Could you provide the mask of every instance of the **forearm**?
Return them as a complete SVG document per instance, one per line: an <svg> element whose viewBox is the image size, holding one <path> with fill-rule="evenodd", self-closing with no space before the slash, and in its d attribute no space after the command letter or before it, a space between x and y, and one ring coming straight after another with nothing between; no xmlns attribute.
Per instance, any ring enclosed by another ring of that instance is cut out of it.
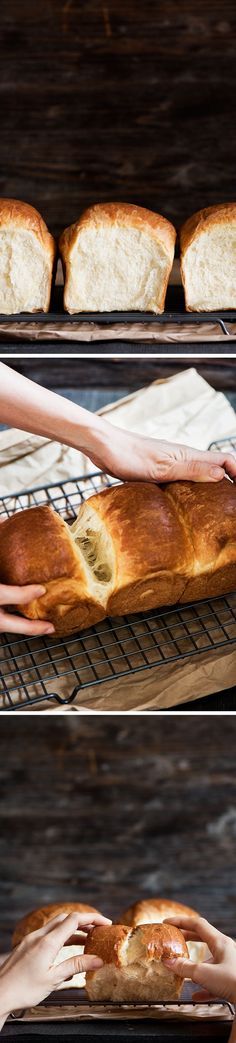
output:
<svg viewBox="0 0 236 1043"><path fill-rule="evenodd" d="M102 419L62 397L38 385L1 363L0 364L0 422L36 434L61 442L78 449L88 455L107 440L107 430L109 426Z"/></svg>

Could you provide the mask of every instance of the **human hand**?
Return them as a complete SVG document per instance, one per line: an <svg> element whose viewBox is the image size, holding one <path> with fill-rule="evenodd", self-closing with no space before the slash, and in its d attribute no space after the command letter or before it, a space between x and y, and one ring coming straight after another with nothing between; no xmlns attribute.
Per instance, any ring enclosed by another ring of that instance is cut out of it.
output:
<svg viewBox="0 0 236 1043"><path fill-rule="evenodd" d="M236 944L233 940L216 929L205 919L198 917L176 916L165 921L178 927L184 935L186 941L205 941L212 955L208 961L197 964L188 959L164 960L165 965L173 970L182 978L188 978L193 982L203 987L203 990L194 993L194 999L207 1000L215 997L230 1001L236 1005Z"/></svg>
<svg viewBox="0 0 236 1043"><path fill-rule="evenodd" d="M91 915L72 913L68 915L61 914L50 921L40 929L27 935L20 944L16 947L0 969L0 1027L12 1011L30 1006L35 1006L65 981L78 973L97 968L102 965L102 960L96 956L82 955L74 956L55 965L55 960L62 947L66 944L84 942L84 936L96 925L110 924L111 921L99 914Z"/></svg>
<svg viewBox="0 0 236 1043"><path fill-rule="evenodd" d="M231 454L209 451L203 452L184 445L174 443L163 440L145 437L116 428L110 424L105 423L104 429L100 429L92 446L89 453L91 460L103 470L115 477L125 480L132 480L162 482L177 480L190 480L196 482L216 482L221 480L227 475L236 483L236 457Z"/></svg>
<svg viewBox="0 0 236 1043"><path fill-rule="evenodd" d="M49 635L54 633L54 627L50 622L38 620L27 620L8 611L8 606L18 605L25 605L36 598L40 597L47 592L44 587L39 585L31 585L19 587L0 584L0 632L10 632L33 636Z"/></svg>

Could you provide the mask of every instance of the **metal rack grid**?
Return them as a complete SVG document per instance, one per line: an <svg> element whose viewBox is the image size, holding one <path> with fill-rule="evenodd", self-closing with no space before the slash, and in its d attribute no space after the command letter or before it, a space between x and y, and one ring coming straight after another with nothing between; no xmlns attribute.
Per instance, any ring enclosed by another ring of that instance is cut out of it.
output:
<svg viewBox="0 0 236 1043"><path fill-rule="evenodd" d="M171 324L183 324L187 327L205 324L211 324L218 325L223 336L230 336L231 332L227 325L236 324L236 310L209 312L190 313L185 311L184 294L181 286L173 285L168 287L166 301L166 309L163 313L158 315L150 312L84 312L73 314L69 314L63 310L63 287L54 287L49 312L25 313L20 313L9 315L0 315L0 324L6 327L12 323L16 324L49 325L55 326L59 322L65 325L83 324L93 323L97 325L129 325L133 323L149 323L164 326Z"/></svg>
<svg viewBox="0 0 236 1043"><path fill-rule="evenodd" d="M63 639L41 637L21 638L16 635L2 635L0 641L0 712L28 709L31 705L52 700L60 704L72 703L75 698L83 689L158 666L179 661L209 651L236 644L236 593L180 606L166 607L137 615L132 614L124 618L108 619L82 632ZM51 485L0 498L0 519L11 516L14 512L34 505L51 504L70 524L75 518L80 504L92 494L112 484L112 480L107 475L94 473L88 476ZM231 450L236 451L236 438L229 439ZM216 447L226 449L225 441L218 443Z"/></svg>
<svg viewBox="0 0 236 1043"><path fill-rule="evenodd" d="M66 1006L71 1008L71 1013L74 1013L81 1008L93 1009L100 1008L104 1010L106 1014L117 1009L126 1012L128 1016L132 1009L149 1010L156 1010L170 1007L179 1009L189 1007L189 1012L191 1015L191 1008L195 1008L201 1007L201 1003L193 999L189 1000L165 1000L156 1002L150 1001L117 1001L91 1000L86 997L78 997L69 1004L66 999ZM39 1021L40 1019L40 1007L47 1008L51 1008L55 1005L58 1009L60 1006L63 1010L65 1004L58 994L53 994L39 1005ZM204 1007L215 1007L218 1003L221 1008L225 1007L228 1012L234 1017L235 1012L234 1007L230 1001L225 1001L209 1000L204 1003ZM10 1014L10 1020L22 1020L27 1012L24 1009Z"/></svg>
<svg viewBox="0 0 236 1043"><path fill-rule="evenodd" d="M232 435L226 438L214 441L209 445L209 449L215 451L222 451L225 453L236 453L236 434Z"/></svg>

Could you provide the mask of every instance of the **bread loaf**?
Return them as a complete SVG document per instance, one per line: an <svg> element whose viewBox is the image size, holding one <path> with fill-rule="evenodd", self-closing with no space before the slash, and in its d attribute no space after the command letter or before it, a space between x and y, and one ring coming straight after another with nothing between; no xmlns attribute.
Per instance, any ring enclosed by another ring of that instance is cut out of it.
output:
<svg viewBox="0 0 236 1043"><path fill-rule="evenodd" d="M86 972L86 990L90 1000L100 1000L154 1002L179 999L184 981L175 973L164 965L163 958L168 959L179 957L188 958L188 950L182 933L172 925L150 924L133 928L122 925L103 927L94 927L85 943L85 953L99 956L103 961L103 966L97 970Z"/></svg>
<svg viewBox="0 0 236 1043"><path fill-rule="evenodd" d="M32 911L19 921L14 931L12 939L12 947L17 946L28 934L41 928L55 917L62 913L67 914L77 912L80 914L88 913L93 915L99 911L93 907L84 903L72 902L62 902L48 905ZM55 964L59 964L65 960L73 956L78 956L84 952L84 946L78 945L66 945L58 954L55 960ZM66 983L66 988L71 987L76 987L83 988L85 983L85 973L78 973Z"/></svg>
<svg viewBox="0 0 236 1043"><path fill-rule="evenodd" d="M134 927L144 924L155 923L162 923L166 918L186 916L195 918L198 914L193 909L182 904L168 899L156 899L151 897L150 899L138 901L122 913L122 923ZM206 956L206 947L204 943L196 941L188 941L187 944L190 958L195 962L201 962Z"/></svg>
<svg viewBox="0 0 236 1043"><path fill-rule="evenodd" d="M227 203L213 206L199 211L185 222L180 231L181 271L187 311L210 311L236 308L236 203Z"/></svg>
<svg viewBox="0 0 236 1043"><path fill-rule="evenodd" d="M176 233L172 224L160 215L138 206L121 203L97 204L86 210L78 221L64 231L60 238L59 245L65 277L64 307L69 313L84 312L139 311L161 313L164 309L167 285L173 262Z"/></svg>
<svg viewBox="0 0 236 1043"><path fill-rule="evenodd" d="M0 525L0 582L15 585L38 583L45 585L46 594L24 607L24 615L31 619L47 619L53 623L57 634L65 634L90 626L106 617L145 611L157 607L217 596L236 589L236 486L227 479L217 483L172 482L161 487L152 483L127 483L114 486L88 499L80 508L77 519L70 528L50 506L37 507L17 513Z"/></svg>
<svg viewBox="0 0 236 1043"><path fill-rule="evenodd" d="M50 300L53 268L56 252L56 246L53 238L50 234L44 221L36 209L24 202L12 199L0 199L0 313L7 314L26 312L48 311Z"/></svg>

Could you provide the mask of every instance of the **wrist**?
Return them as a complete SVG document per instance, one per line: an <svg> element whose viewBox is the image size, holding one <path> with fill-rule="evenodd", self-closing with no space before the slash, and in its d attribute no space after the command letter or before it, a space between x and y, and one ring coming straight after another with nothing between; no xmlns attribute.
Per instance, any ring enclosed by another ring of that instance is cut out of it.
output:
<svg viewBox="0 0 236 1043"><path fill-rule="evenodd" d="M112 426L96 414L93 414L83 409L76 410L76 406L69 420L69 430L67 424L67 436L66 441L79 451L92 459L96 460L96 456L100 458L100 454L105 454L111 441Z"/></svg>
<svg viewBox="0 0 236 1043"><path fill-rule="evenodd" d="M6 972L1 972L0 979L0 1028L2 1028L5 1022L14 1008L11 1001L12 1000L11 993L11 984L9 980L9 975L6 974Z"/></svg>
<svg viewBox="0 0 236 1043"><path fill-rule="evenodd" d="M8 1013L4 1014L0 1012L0 1032L3 1027L9 1015Z"/></svg>

